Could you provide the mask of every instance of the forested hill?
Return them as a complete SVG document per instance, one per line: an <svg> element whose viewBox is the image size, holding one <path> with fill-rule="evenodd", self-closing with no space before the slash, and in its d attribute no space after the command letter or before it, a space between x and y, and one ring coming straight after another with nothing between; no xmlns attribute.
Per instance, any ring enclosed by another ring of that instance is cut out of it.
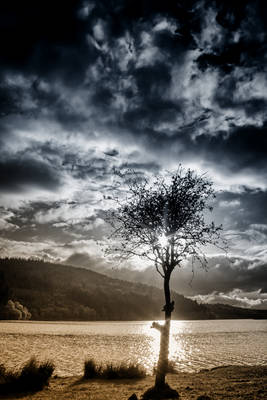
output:
<svg viewBox="0 0 267 400"><path fill-rule="evenodd" d="M20 259L0 259L0 318L10 318L6 309L14 310L13 318L30 318L36 320L150 320L163 318L162 307L164 303L162 290L147 285L114 279L98 273L85 269L39 261ZM208 306L199 304L176 293L172 293L175 304L175 310L173 314L173 319L197 319L220 318L215 305L212 309ZM235 307L231 307L230 318L263 317L263 313L249 315L250 310L242 310L242 316ZM224 307L222 312L227 313Z"/></svg>

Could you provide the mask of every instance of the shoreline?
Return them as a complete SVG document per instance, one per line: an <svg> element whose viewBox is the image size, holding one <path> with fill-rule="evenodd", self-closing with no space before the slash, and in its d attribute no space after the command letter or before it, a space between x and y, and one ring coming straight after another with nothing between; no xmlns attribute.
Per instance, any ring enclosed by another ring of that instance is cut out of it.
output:
<svg viewBox="0 0 267 400"><path fill-rule="evenodd" d="M49 319L45 320L29 319L0 319L0 323L41 323L39 324L54 323L58 324L62 323L71 324L104 323L149 323L154 321L161 322L165 321L164 317L161 318L147 319L142 319L138 320L134 319L125 319L121 320L111 319L83 320ZM212 318L206 318L182 319L175 318L170 320L173 322L192 322L197 321L195 322L206 321L230 321L247 320L251 321L255 320L256 321L267 320L267 314L262 317L238 317ZM267 310L263 310L265 312L267 313ZM262 311L262 310L254 310L257 311Z"/></svg>
<svg viewBox="0 0 267 400"><path fill-rule="evenodd" d="M230 366L230 365L201 370L200 372L179 372L175 374L168 374L166 379L170 386L178 391L181 400L196 400L199 396L204 395L208 396L213 400L263 400L267 398L267 366ZM154 380L154 376L148 376L142 379L106 380L101 380L97 379L84 381L79 376L67 377L55 377L50 380L49 386L41 391L34 394L19 395L20 400L65 400L69 399L76 400L127 400L134 393L140 398L144 391L153 386ZM13 400L17 399L18 395L10 396L9 394L8 399ZM7 397L0 396L0 400Z"/></svg>

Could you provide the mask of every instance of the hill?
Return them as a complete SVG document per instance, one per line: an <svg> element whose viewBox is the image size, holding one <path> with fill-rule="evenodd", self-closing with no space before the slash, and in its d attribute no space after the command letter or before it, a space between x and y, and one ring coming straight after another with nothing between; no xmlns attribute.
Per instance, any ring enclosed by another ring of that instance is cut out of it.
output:
<svg viewBox="0 0 267 400"><path fill-rule="evenodd" d="M33 260L17 259L0 259L0 276L2 276L0 288L0 307L2 295L2 314L0 318L6 318L3 308L4 303L9 299L18 311L18 318L27 318L31 313L31 319L36 320L150 320L163 318L162 307L164 303L163 291L154 287L137 283L113 279L105 275L85 269ZM174 319L201 319L220 318L219 307L200 304L174 292L173 297L175 304ZM250 310L241 309L242 313L231 306L228 315L232 318L248 318ZM264 318L263 313L253 310L255 318ZM223 318L227 318L227 310L223 307Z"/></svg>

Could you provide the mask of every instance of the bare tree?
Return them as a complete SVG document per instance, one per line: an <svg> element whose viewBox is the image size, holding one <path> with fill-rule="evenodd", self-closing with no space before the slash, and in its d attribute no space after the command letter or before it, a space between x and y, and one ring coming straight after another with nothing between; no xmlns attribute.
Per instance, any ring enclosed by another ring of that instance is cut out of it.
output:
<svg viewBox="0 0 267 400"><path fill-rule="evenodd" d="M174 308L174 301L171 300L170 283L171 274L175 268L180 267L183 260L190 258L192 262L196 260L203 266L207 266L207 260L203 251L205 244L219 245L221 226L217 226L212 222L206 222L206 212L212 212L212 205L215 195L211 181L203 175L199 176L192 170L179 167L175 173L157 177L151 183L143 179L138 179L138 175L132 174L133 178L128 181L128 191L127 198L123 201L119 201L119 206L109 214L109 221L113 227L112 239L117 243L109 247L108 252L118 254L120 258L126 259L135 256L151 261L163 279L164 283L165 304L163 308L165 315L165 323L161 325L155 322L151 325L161 332L160 350L156 374L154 390L159 391L166 387L165 378L167 372L171 315Z"/></svg>

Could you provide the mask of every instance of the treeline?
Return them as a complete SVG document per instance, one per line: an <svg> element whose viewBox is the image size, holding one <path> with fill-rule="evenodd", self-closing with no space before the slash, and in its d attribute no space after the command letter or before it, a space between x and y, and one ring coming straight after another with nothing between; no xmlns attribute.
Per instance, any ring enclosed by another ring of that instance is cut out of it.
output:
<svg viewBox="0 0 267 400"><path fill-rule="evenodd" d="M1 280L0 287L0 319L7 319L6 309L8 302L22 306L25 313L23 316L28 315L34 320L81 320L85 321L92 320L151 320L163 318L162 308L164 304L163 291L147 285L115 279L86 269L38 261L13 258L0 259L0 276ZM172 293L175 304L175 310L173 314L173 319L200 319L221 318L215 308L211 308L205 305L201 305L176 293ZM231 319L235 317L231 313ZM241 318L247 318L242 314ZM13 314L12 318L17 319Z"/></svg>

